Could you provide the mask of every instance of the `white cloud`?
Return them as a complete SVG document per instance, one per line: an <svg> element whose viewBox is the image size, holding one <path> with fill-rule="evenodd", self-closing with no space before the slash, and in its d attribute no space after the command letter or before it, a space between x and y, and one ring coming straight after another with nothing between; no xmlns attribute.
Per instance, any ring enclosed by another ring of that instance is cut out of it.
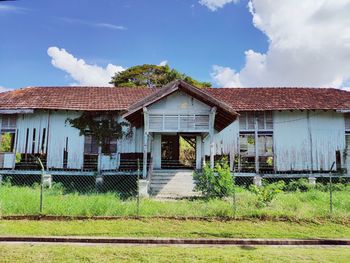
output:
<svg viewBox="0 0 350 263"><path fill-rule="evenodd" d="M221 8L227 4L232 3L236 3L240 0L200 0L199 2L200 4L205 6L211 10L211 11L215 11L220 8Z"/></svg>
<svg viewBox="0 0 350 263"><path fill-rule="evenodd" d="M121 25L112 24L110 23L100 22L96 22L88 21L80 19L65 17L59 17L58 19L64 22L72 24L85 25L83 26L96 27L103 28L115 30L126 30L127 28Z"/></svg>
<svg viewBox="0 0 350 263"><path fill-rule="evenodd" d="M92 24L98 27L101 27L109 29L120 30L126 30L126 27L120 25L116 25L108 23L94 23L96 24Z"/></svg>
<svg viewBox="0 0 350 263"><path fill-rule="evenodd" d="M232 69L224 68L225 72L231 72L230 78L214 65L212 76L214 81L225 86L235 83L240 83L244 86L327 86L340 87L350 80L350 15L350 2L346 0L314 0L302 1L288 0L282 1L260 0L250 0L248 6L253 18L253 25L267 35L269 42L267 53L261 53L251 50L245 52L246 61L244 67L237 73Z"/></svg>
<svg viewBox="0 0 350 263"><path fill-rule="evenodd" d="M0 93L12 90L12 89L1 86L0 87Z"/></svg>
<svg viewBox="0 0 350 263"><path fill-rule="evenodd" d="M86 63L83 59L79 59L75 57L64 49L61 49L57 47L49 47L47 51L48 55L52 58L51 62L53 66L66 72L76 81L78 85L105 86L110 86L109 82L116 72L120 72L126 69L122 68L124 67L108 64L105 68L95 65L91 65Z"/></svg>
<svg viewBox="0 0 350 263"><path fill-rule="evenodd" d="M15 6L11 5L0 4L0 14L3 13L23 13L28 10L28 9Z"/></svg>
<svg viewBox="0 0 350 263"><path fill-rule="evenodd" d="M224 67L216 65L213 66L213 71L211 75L215 83L222 87L237 87L241 86L240 79L239 81L239 76L235 71L228 67Z"/></svg>
<svg viewBox="0 0 350 263"><path fill-rule="evenodd" d="M168 62L167 60L165 60L161 61L158 65L159 66L165 66L169 63Z"/></svg>

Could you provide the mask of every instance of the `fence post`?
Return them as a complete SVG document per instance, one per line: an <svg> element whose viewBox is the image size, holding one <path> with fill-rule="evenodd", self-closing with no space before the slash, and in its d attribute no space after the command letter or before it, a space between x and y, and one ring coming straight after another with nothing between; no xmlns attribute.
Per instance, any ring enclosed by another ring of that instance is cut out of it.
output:
<svg viewBox="0 0 350 263"><path fill-rule="evenodd" d="M232 173L232 177L233 189L233 205L234 219L236 219L236 210L237 212L236 200L235 181L235 177L234 173Z"/></svg>
<svg viewBox="0 0 350 263"><path fill-rule="evenodd" d="M139 157L137 160L137 214L138 218L140 216L139 212L140 208L140 168Z"/></svg>
<svg viewBox="0 0 350 263"><path fill-rule="evenodd" d="M42 163L40 158L38 157L37 156L37 160L39 164L41 167L41 176L40 193L40 215L42 214L43 210L43 196L44 180L44 176L45 172L44 167Z"/></svg>
<svg viewBox="0 0 350 263"><path fill-rule="evenodd" d="M330 215L334 214L333 213L333 200L332 185L332 170L335 164L335 162L333 162L333 163L330 170L329 175L329 180L330 196Z"/></svg>

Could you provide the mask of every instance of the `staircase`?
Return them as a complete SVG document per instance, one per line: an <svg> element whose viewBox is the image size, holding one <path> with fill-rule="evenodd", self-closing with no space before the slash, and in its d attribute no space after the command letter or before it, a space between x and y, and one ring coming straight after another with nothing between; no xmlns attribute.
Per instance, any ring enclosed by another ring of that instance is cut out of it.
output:
<svg viewBox="0 0 350 263"><path fill-rule="evenodd" d="M181 198L185 197L198 196L198 193L193 190L194 186L193 175L193 170L183 170L173 169L171 170L153 170L152 177L150 183L150 194L158 198Z"/></svg>

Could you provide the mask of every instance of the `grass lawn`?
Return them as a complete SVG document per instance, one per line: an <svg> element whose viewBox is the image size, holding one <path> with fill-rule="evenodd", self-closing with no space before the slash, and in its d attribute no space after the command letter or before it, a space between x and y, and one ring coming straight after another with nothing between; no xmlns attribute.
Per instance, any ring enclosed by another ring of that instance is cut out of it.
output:
<svg viewBox="0 0 350 263"><path fill-rule="evenodd" d="M240 189L236 196L236 214L238 217L249 218L265 217L276 218L289 218L293 220L303 220L324 219L329 217L329 193L317 190L313 190L306 192L283 192L277 195L270 205L261 208L257 207L257 197L252 193L246 190ZM44 195L44 208L43 213L50 215L71 215L94 216L104 215L119 216L133 216L137 214L137 203L136 199L121 200L115 193L95 193L85 194L73 193L65 194L59 189L46 189ZM231 198L227 200L209 200L211 201L197 200L162 201L151 199L141 199L139 209L140 216L234 216L233 199ZM0 215L22 215L39 214L39 200L40 192L38 187L24 187L4 185L0 187ZM344 221L350 221L350 206L349 189L341 191L335 191L333 194L333 220Z"/></svg>
<svg viewBox="0 0 350 263"><path fill-rule="evenodd" d="M347 224L336 224L326 220L321 223L299 222L284 222L262 221L257 220L249 221L208 221L186 220L145 219L141 220L129 219L131 220L109 220L57 221L28 221L24 220L18 221L0 220L0 235L4 236L11 235L16 235L23 236L27 235L42 236L96 236L119 237L151 237L196 238L305 238L350 238L350 226Z"/></svg>
<svg viewBox="0 0 350 263"><path fill-rule="evenodd" d="M2 244L0 247L0 258L1 262L101 262L340 262L349 262L350 254L350 249L347 247L342 248L328 247L323 248L315 247L214 247L171 247L119 246L101 246L57 245L36 245Z"/></svg>

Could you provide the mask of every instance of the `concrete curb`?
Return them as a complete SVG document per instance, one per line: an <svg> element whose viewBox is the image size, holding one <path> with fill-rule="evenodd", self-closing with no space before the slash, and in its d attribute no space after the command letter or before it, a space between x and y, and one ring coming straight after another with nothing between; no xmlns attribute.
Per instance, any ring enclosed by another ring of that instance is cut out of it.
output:
<svg viewBox="0 0 350 263"><path fill-rule="evenodd" d="M237 218L226 216L212 217L190 216L78 216L44 215L6 215L4 216L0 216L0 220L13 220L18 221L22 220L39 221L62 221L85 220L135 220L156 219L173 220L184 221L188 220L205 221L254 221L258 220L284 222L294 222L317 223L322 223L322 221L327 219L321 219L317 220L313 219L293 219L286 217L235 217ZM341 223L335 221L333 223Z"/></svg>
<svg viewBox="0 0 350 263"><path fill-rule="evenodd" d="M350 239L201 239L203 238L195 239L165 238L115 238L93 237L67 237L59 236L55 237L41 236L0 236L0 242L42 243L72 243L95 244L122 244L129 245L127 244L144 245L227 245L250 246L260 245L267 246L304 246L308 245L317 246L350 246Z"/></svg>

